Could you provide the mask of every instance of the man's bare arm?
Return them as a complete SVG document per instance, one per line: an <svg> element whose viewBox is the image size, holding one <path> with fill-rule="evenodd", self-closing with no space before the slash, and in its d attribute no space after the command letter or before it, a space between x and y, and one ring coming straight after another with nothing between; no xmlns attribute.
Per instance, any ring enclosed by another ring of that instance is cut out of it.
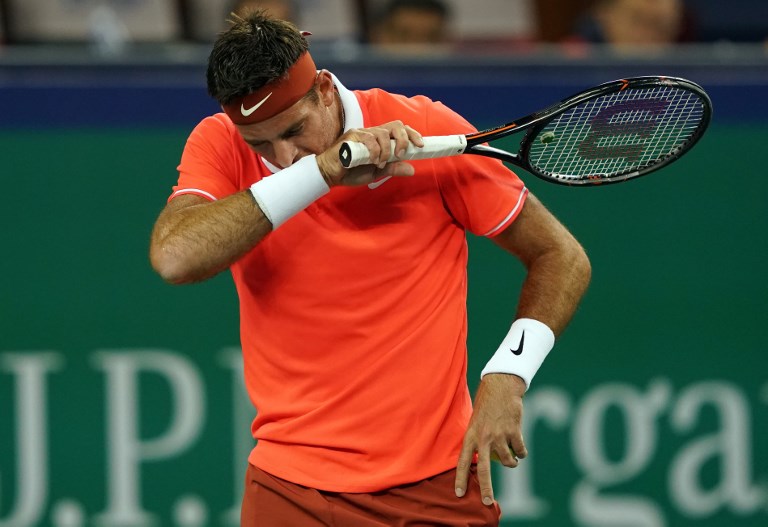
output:
<svg viewBox="0 0 768 527"><path fill-rule="evenodd" d="M519 217L509 228L493 239L495 243L518 258L528 270L522 286L515 318L531 318L542 322L551 328L555 335L562 333L572 317L590 281L591 271L589 261L582 247L570 233L541 203L535 196L529 195Z"/></svg>
<svg viewBox="0 0 768 527"><path fill-rule="evenodd" d="M178 284L201 281L211 277L226 269L250 250L274 228L269 218L275 219L275 212L268 218L254 200L253 194L247 190L213 202L196 195L182 195L172 199L160 215L153 230L150 246L150 258L153 268L168 282ZM415 171L410 164L403 162L388 163L392 139L396 140L396 149L404 149L410 141L419 146L423 145L420 134L400 121L394 121L374 128L349 130L324 152L317 156L317 169L328 187L339 185L363 185L385 176L411 176ZM346 140L360 141L377 154L375 164L347 170L341 165L338 156L340 144ZM292 180L282 186L282 194L290 194L294 188ZM269 178L273 184L282 177L279 173ZM302 201L299 208L306 206L306 202ZM297 210L288 210L288 216ZM277 217L283 220L286 213ZM279 208L286 209L284 202Z"/></svg>
<svg viewBox="0 0 768 527"><path fill-rule="evenodd" d="M246 190L213 202L192 194L179 196L171 200L159 216L152 233L150 247L150 260L154 269L168 282L178 284L201 281L211 277L226 269L256 245L273 227L256 204L250 192Z"/></svg>
<svg viewBox="0 0 768 527"><path fill-rule="evenodd" d="M530 195L516 221L493 240L500 246L520 259L527 271L518 303L516 319L529 318L544 323L557 335L561 333L572 317L589 282L591 271L588 259L581 246L567 230L534 196ZM493 373L484 376L476 392L473 414L466 433L457 466L456 492L459 497L466 492L469 471L473 456L477 453L477 473L484 504L490 505L493 501L490 461L494 457L507 467L516 467L520 459L528 456L522 433L523 396L527 388L525 381L517 375Z"/></svg>

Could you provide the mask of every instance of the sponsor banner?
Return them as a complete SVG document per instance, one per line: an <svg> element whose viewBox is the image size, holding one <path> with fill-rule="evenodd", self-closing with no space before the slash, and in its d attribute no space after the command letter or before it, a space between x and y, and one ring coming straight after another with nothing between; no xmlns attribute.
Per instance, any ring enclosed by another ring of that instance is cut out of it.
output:
<svg viewBox="0 0 768 527"><path fill-rule="evenodd" d="M253 409L243 393L239 362L237 301L230 277L225 273L205 283L180 287L165 285L150 269L147 254L150 229L173 186L180 150L190 129L19 130L0 132L6 198L0 211L4 255L0 259L0 527L45 526L236 526ZM764 367L768 245L762 242L762 230L768 223L763 176L755 156L768 140L766 126L728 126L716 123L692 153L672 167L635 182L591 189L552 186L521 173L528 186L580 240L592 260L593 281L580 309L538 373L525 402L525 428L530 456L516 471L495 466L495 495L504 510L504 525L721 527L761 526L768 523L768 376ZM482 367L507 333L524 273L521 265L487 239L469 238L469 379L474 389Z"/></svg>

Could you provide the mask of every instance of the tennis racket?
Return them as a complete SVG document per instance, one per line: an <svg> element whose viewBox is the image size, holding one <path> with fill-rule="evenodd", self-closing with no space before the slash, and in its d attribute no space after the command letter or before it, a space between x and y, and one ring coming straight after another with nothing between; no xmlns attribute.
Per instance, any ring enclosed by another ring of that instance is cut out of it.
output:
<svg viewBox="0 0 768 527"><path fill-rule="evenodd" d="M424 159L469 154L491 157L516 165L547 181L568 185L586 186L626 181L655 171L678 159L692 148L704 133L711 119L712 107L710 99L703 89L695 83L681 78L654 76L645 76L618 80L602 84L567 98L545 109L504 125L470 134L424 137L424 147L420 148L411 144L401 158L393 156L390 161ZM339 155L342 166L349 168L370 163L369 153L364 144L352 141L341 144ZM517 154L484 144L525 130Z"/></svg>

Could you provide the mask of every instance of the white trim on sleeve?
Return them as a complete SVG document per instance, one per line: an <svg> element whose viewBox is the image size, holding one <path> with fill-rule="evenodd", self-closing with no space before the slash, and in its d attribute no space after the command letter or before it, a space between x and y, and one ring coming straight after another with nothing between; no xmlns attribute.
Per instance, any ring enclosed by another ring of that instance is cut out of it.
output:
<svg viewBox="0 0 768 527"><path fill-rule="evenodd" d="M501 229L505 226L510 219L517 214L528 192L527 187L524 187L523 192L521 192L517 202L511 211L502 221L489 231L482 235L484 236L491 236L497 233Z"/></svg>
<svg viewBox="0 0 768 527"><path fill-rule="evenodd" d="M200 189L189 188L185 189L180 189L176 191L171 195L170 200L180 195L187 194L195 194L209 199L213 201L217 201L216 197L208 192L202 190Z"/></svg>

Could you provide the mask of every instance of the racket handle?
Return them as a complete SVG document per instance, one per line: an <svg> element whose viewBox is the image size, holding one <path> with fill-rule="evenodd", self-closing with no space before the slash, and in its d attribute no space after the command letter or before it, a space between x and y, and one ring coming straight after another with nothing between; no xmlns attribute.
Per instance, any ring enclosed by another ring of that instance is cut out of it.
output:
<svg viewBox="0 0 768 527"><path fill-rule="evenodd" d="M439 136L423 137L424 147L416 147L410 142L403 156L398 157L393 154L387 162L392 162L400 160L417 160L453 156L462 154L467 146L465 135L450 135L448 136ZM345 168L351 168L362 165L370 164L370 153L364 144L352 141L343 142L339 151L339 157L342 164ZM395 151L395 141L391 140L391 151Z"/></svg>

